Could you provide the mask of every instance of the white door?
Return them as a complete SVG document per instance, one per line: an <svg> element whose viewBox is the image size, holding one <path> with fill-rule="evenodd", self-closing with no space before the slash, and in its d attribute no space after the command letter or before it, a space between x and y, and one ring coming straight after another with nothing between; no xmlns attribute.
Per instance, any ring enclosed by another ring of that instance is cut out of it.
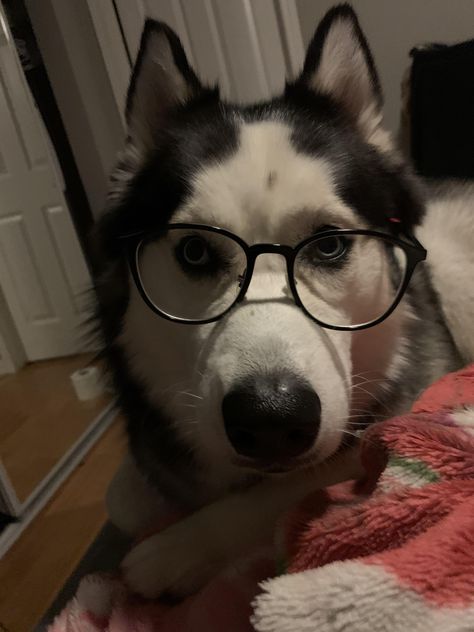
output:
<svg viewBox="0 0 474 632"><path fill-rule="evenodd" d="M0 285L29 360L36 360L75 353L82 349L80 326L84 318L85 305L84 292L90 285L90 277L62 191L62 183L45 130L30 93L0 4L0 258Z"/></svg>

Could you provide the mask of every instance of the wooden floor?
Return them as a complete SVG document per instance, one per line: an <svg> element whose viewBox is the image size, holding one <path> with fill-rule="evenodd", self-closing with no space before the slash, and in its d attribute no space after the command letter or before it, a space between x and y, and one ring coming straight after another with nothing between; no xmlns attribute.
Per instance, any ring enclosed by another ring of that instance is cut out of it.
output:
<svg viewBox="0 0 474 632"><path fill-rule="evenodd" d="M125 441L121 420L116 420L92 449L83 462L58 491L45 508L36 518L0 562L0 630L10 632L31 632L100 530L105 520L104 496L107 487L122 458L125 448Z"/></svg>
<svg viewBox="0 0 474 632"><path fill-rule="evenodd" d="M75 442L110 401L110 396L103 396L87 402L79 402L70 382L70 374L77 369L85 366L91 361L91 356L87 354L29 364L14 374L0 377L0 457L20 501L24 501L63 455Z"/></svg>

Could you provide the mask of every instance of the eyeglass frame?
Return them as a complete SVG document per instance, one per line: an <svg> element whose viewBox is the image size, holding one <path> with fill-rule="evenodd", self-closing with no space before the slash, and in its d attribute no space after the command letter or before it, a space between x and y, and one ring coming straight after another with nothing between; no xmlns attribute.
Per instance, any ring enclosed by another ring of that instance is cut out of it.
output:
<svg viewBox="0 0 474 632"><path fill-rule="evenodd" d="M249 245L239 236L223 228L204 224L186 223L166 224L164 229L151 232L140 232L120 237L127 241L127 256L132 277L139 293L147 306L155 313L166 320L187 325L202 325L217 322L232 310L236 305L244 300L252 279L256 260L261 254L279 254L286 259L287 279L295 305L308 317L322 328L340 331L358 331L378 325L390 316L399 304L408 286L417 265L426 259L427 251L415 237L405 232L401 233L409 243L389 234L369 229L347 229L331 228L310 236L294 246L271 243L264 243ZM401 248L406 255L406 270L394 300L389 309L378 318L359 325L330 325L321 321L310 313L299 297L294 276L294 265L299 252L310 243L324 238L344 236L345 235L362 235L381 239ZM219 234L228 237L240 246L245 253L247 264L238 294L230 306L217 316L205 319L190 319L173 316L162 310L150 299L143 285L140 275L138 260L139 249L144 241L152 241L154 237L163 236L168 230L200 230Z"/></svg>

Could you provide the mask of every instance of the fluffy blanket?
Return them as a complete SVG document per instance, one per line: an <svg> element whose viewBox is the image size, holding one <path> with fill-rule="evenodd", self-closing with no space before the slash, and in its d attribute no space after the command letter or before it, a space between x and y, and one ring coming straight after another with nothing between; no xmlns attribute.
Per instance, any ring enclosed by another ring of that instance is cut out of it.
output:
<svg viewBox="0 0 474 632"><path fill-rule="evenodd" d="M363 484L337 486L315 494L293 511L279 526L277 554L281 575L276 576L275 566L261 558L216 578L198 594L175 607L143 601L129 594L118 578L95 575L84 578L75 597L51 627L50 632L245 632L347 632L469 632L474 631L474 365L462 371L447 376L426 391L409 414L373 426L364 434L362 455L367 477Z"/></svg>

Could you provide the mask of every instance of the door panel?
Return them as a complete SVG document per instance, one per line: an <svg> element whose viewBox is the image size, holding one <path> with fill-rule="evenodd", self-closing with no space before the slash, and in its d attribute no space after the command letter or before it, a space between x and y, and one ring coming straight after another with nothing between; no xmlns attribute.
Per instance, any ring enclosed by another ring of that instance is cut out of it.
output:
<svg viewBox="0 0 474 632"><path fill-rule="evenodd" d="M6 29L0 42L0 284L29 360L36 360L75 353L81 350L80 327L85 315L85 303L81 297L90 286L90 277L62 191L61 182L41 120L30 94L9 32Z"/></svg>

